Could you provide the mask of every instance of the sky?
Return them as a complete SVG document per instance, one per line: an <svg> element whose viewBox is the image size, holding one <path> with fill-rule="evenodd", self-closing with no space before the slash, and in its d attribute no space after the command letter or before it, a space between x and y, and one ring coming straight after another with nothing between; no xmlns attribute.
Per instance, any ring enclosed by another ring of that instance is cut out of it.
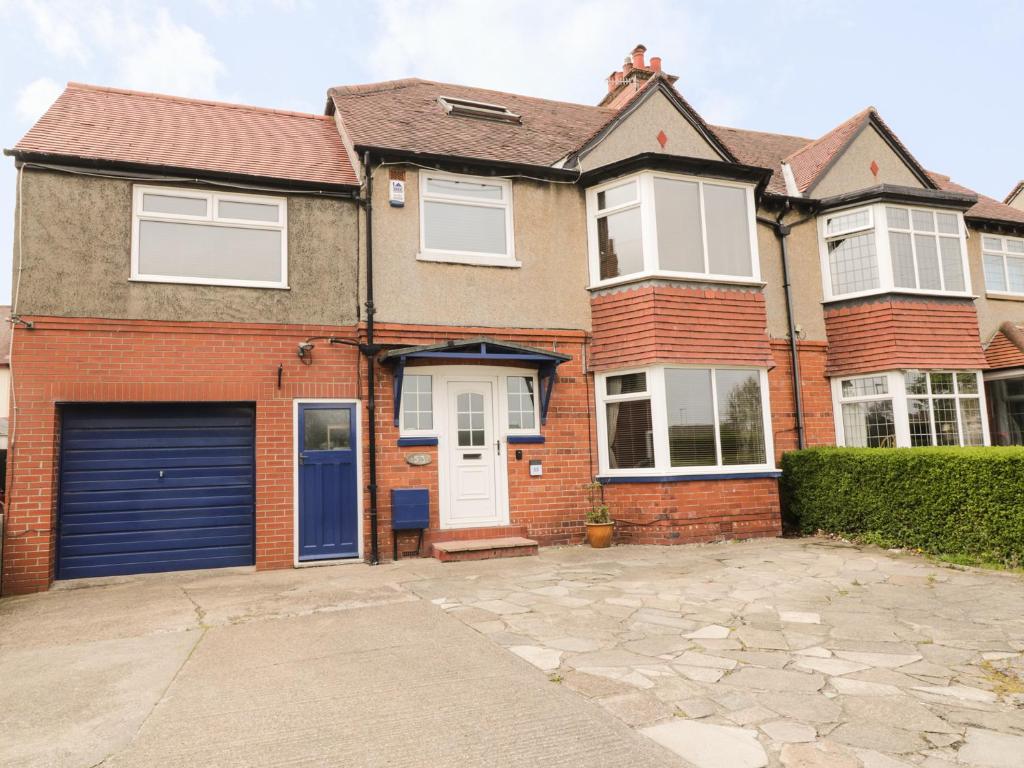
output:
<svg viewBox="0 0 1024 768"><path fill-rule="evenodd" d="M872 104L922 164L982 193L1002 199L1024 174L1024 99L1020 98L1024 0L931 1L763 0L748 2L695 2L599 0L465 0L328 2L324 0L0 0L0 147L11 148L58 95L65 82L74 81L320 113L328 86L415 76L584 103L596 103L606 91L605 80L638 42L663 59L663 70L679 76L678 89L710 123L815 138ZM16 174L12 158L0 157L0 301L9 301Z"/></svg>

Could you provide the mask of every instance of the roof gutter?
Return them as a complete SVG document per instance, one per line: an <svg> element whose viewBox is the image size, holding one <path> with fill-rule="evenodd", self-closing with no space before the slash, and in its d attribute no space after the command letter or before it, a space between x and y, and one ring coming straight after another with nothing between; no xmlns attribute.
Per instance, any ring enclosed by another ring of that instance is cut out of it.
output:
<svg viewBox="0 0 1024 768"><path fill-rule="evenodd" d="M883 184L877 186L820 199L819 203L821 210L826 210L861 203L881 201L922 205L965 211L978 202L977 195L941 190L921 189L895 185Z"/></svg>
<svg viewBox="0 0 1024 768"><path fill-rule="evenodd" d="M411 164L443 170L471 170L474 174L489 176L516 175L554 181L576 181L580 176L579 172L545 165L527 164L483 159L465 156L418 152L412 150L355 144L356 152L371 153L383 161L403 161Z"/></svg>
<svg viewBox="0 0 1024 768"><path fill-rule="evenodd" d="M14 149L4 149L3 154L14 158L18 167L24 166L70 173L102 173L107 175L158 181L192 182L202 184L215 184L219 181L234 185L265 186L281 192L356 199L359 195L359 185L326 183L244 174L240 174L157 164L124 163L94 158L48 153L30 152Z"/></svg>

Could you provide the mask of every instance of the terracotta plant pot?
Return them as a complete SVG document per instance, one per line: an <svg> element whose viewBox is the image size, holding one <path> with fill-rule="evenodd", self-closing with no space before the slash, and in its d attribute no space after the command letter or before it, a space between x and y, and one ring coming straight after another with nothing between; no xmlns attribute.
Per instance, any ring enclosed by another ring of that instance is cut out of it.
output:
<svg viewBox="0 0 1024 768"><path fill-rule="evenodd" d="M611 546L614 529L614 522L609 523L587 523L587 538L588 542L592 548L607 548Z"/></svg>

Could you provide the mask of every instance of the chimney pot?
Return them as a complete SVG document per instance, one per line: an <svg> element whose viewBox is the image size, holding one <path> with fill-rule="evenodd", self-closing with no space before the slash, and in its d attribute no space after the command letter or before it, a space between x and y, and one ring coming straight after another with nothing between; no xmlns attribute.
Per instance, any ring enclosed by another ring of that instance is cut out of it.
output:
<svg viewBox="0 0 1024 768"><path fill-rule="evenodd" d="M646 50L643 45L639 45L635 48L634 48L631 55L633 68L645 69L644 56Z"/></svg>
<svg viewBox="0 0 1024 768"><path fill-rule="evenodd" d="M624 63L623 67L622 72L623 77L628 76L633 69L633 65L631 61L627 58Z"/></svg>
<svg viewBox="0 0 1024 768"><path fill-rule="evenodd" d="M650 68L655 72L661 72L662 62L661 57L651 57L650 62Z"/></svg>

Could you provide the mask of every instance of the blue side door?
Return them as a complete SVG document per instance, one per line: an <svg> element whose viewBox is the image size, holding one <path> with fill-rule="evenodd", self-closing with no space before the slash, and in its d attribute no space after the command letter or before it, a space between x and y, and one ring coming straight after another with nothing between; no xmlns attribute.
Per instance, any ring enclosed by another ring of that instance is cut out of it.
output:
<svg viewBox="0 0 1024 768"><path fill-rule="evenodd" d="M357 420L355 404L317 403L300 403L298 414L298 452L299 542L298 559L302 561L359 557L358 525L359 521L357 474Z"/></svg>

